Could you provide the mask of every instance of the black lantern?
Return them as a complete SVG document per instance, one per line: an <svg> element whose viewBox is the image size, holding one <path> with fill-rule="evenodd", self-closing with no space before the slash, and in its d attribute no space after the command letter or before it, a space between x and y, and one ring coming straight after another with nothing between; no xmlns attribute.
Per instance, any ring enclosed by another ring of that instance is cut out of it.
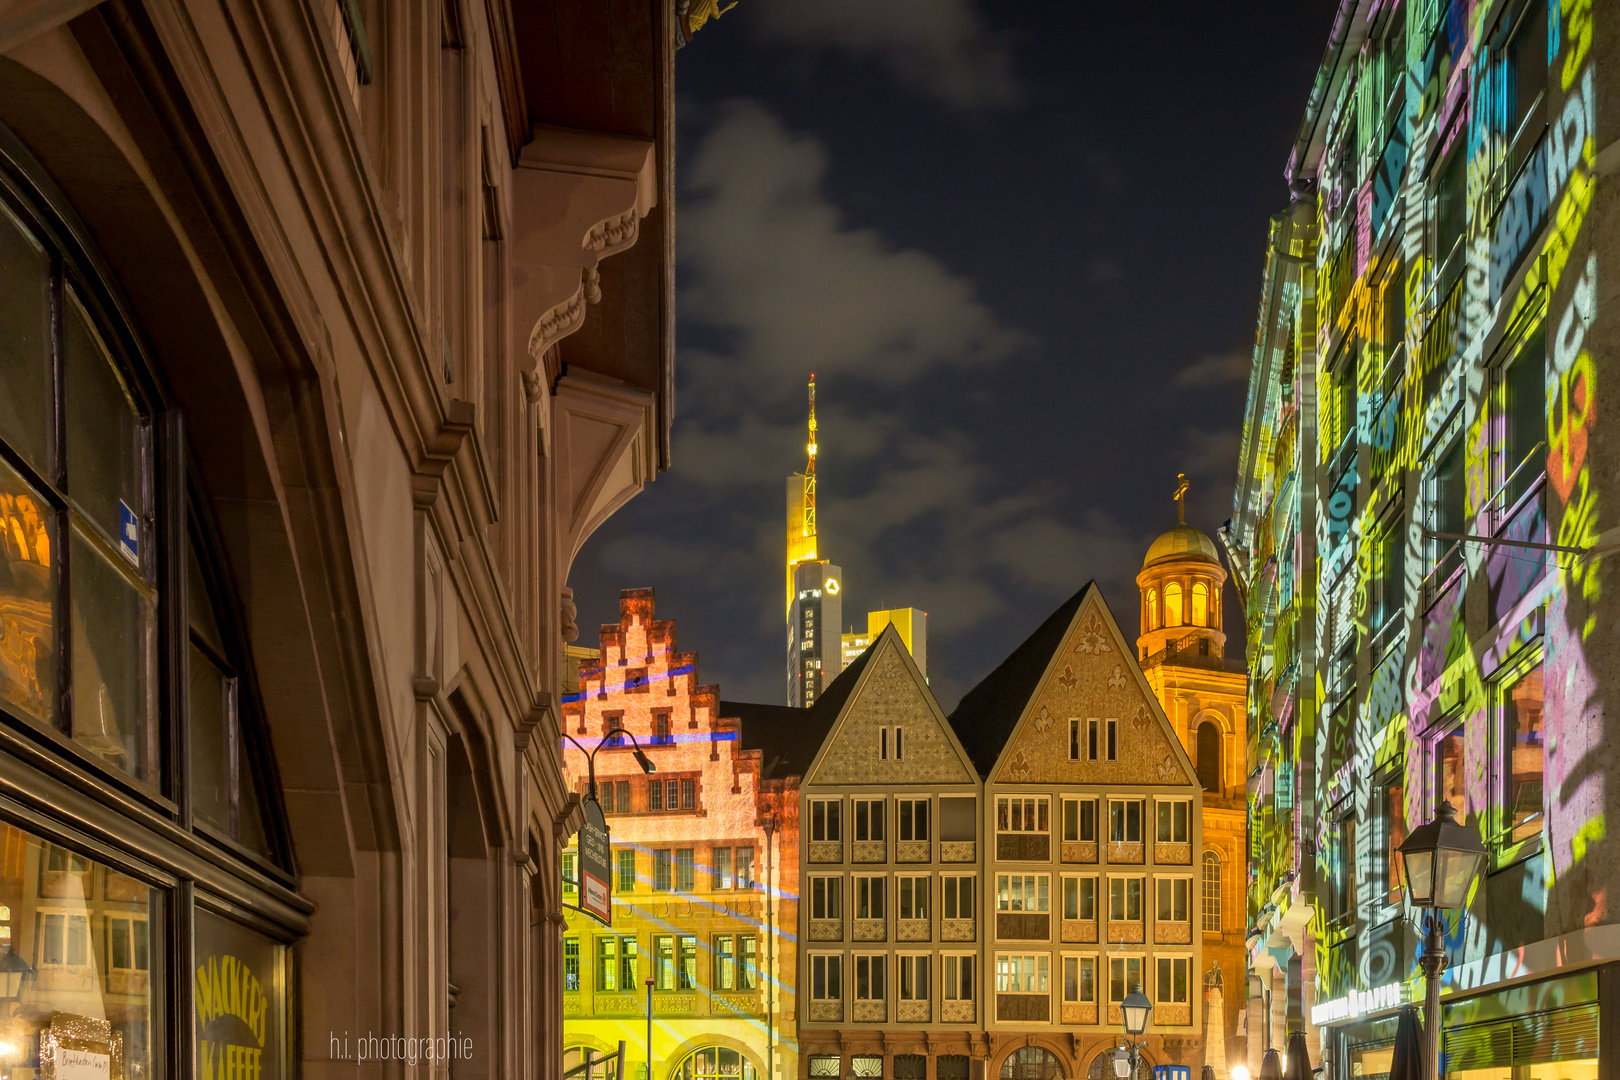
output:
<svg viewBox="0 0 1620 1080"><path fill-rule="evenodd" d="M14 1005L21 999L25 986L34 974L34 970L21 956L17 955L10 945L6 945L0 957L0 1004Z"/></svg>
<svg viewBox="0 0 1620 1080"><path fill-rule="evenodd" d="M1122 1001L1121 1006L1126 1033L1131 1036L1140 1036L1145 1030L1153 1006L1138 984Z"/></svg>
<svg viewBox="0 0 1620 1080"><path fill-rule="evenodd" d="M1487 852L1475 829L1456 823L1454 807L1443 801L1434 820L1413 830L1399 848L1405 869L1405 888L1408 900L1414 907L1456 909L1466 906L1468 893L1487 857Z"/></svg>

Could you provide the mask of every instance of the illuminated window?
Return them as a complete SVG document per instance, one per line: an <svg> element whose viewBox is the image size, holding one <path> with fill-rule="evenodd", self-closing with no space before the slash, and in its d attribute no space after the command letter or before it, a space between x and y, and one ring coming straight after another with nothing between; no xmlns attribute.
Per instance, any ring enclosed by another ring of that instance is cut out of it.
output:
<svg viewBox="0 0 1620 1080"><path fill-rule="evenodd" d="M1050 956L1045 954L1035 955L1014 955L998 954L996 958L997 971L996 976L998 993L1049 993L1050 969Z"/></svg>
<svg viewBox="0 0 1620 1080"><path fill-rule="evenodd" d="M653 938L653 975L656 990L673 990L675 986L675 950L674 937L670 935L658 935Z"/></svg>
<svg viewBox="0 0 1620 1080"><path fill-rule="evenodd" d="M580 965L579 942L578 937L565 937L563 941L563 963L564 985L565 991L578 991L580 987Z"/></svg>
<svg viewBox="0 0 1620 1080"><path fill-rule="evenodd" d="M739 952L739 990L757 990L758 978L757 940L752 934L738 938Z"/></svg>
<svg viewBox="0 0 1620 1080"><path fill-rule="evenodd" d="M1215 849L1205 850L1202 859L1202 902L1203 932L1207 934L1218 934L1222 932L1222 903L1223 897L1221 856Z"/></svg>
<svg viewBox="0 0 1620 1080"><path fill-rule="evenodd" d="M713 989L724 991L733 991L737 989L737 960L735 938L731 935L718 935L714 938L713 955Z"/></svg>
<svg viewBox="0 0 1620 1080"><path fill-rule="evenodd" d="M619 985L623 990L634 991L641 985L638 976L638 953L636 937L627 936L619 939Z"/></svg>
<svg viewBox="0 0 1620 1080"><path fill-rule="evenodd" d="M1192 586L1191 601L1191 623L1198 626L1209 626L1209 588L1204 582L1197 582Z"/></svg>
<svg viewBox="0 0 1620 1080"><path fill-rule="evenodd" d="M619 989L618 980L618 939L611 936L603 936L596 939L597 950L596 963L596 989L600 992L609 992Z"/></svg>
<svg viewBox="0 0 1620 1080"><path fill-rule="evenodd" d="M616 790L612 782L604 782L598 785L598 801L603 814L616 813Z"/></svg>
<svg viewBox="0 0 1620 1080"><path fill-rule="evenodd" d="M1049 912L1049 874L998 874L997 879L997 910L1009 912Z"/></svg>
<svg viewBox="0 0 1620 1080"><path fill-rule="evenodd" d="M88 916L81 914L55 913L41 913L39 925L42 940L39 947L40 966L65 967L87 967L90 962L89 944L90 938Z"/></svg>
<svg viewBox="0 0 1620 1080"><path fill-rule="evenodd" d="M664 786L663 781L658 779L648 780L648 811L662 811Z"/></svg>
<svg viewBox="0 0 1620 1080"><path fill-rule="evenodd" d="M1181 584L1172 582L1165 586L1165 626L1170 627L1183 625L1183 600Z"/></svg>
<svg viewBox="0 0 1620 1080"><path fill-rule="evenodd" d="M740 889L752 889L755 883L753 871L754 865L754 849L750 847L740 847L735 850L735 888Z"/></svg>
<svg viewBox="0 0 1620 1080"><path fill-rule="evenodd" d="M689 935L681 935L676 938L677 952L676 990L689 990L696 989L698 985L697 972L697 938Z"/></svg>
<svg viewBox="0 0 1620 1080"><path fill-rule="evenodd" d="M577 855L573 852L563 852L561 860L561 870L562 886L564 894L572 894L577 893L578 886L577 871Z"/></svg>
<svg viewBox="0 0 1620 1080"><path fill-rule="evenodd" d="M675 850L675 887L678 892L691 893L695 888L695 849L685 848Z"/></svg>
<svg viewBox="0 0 1620 1080"><path fill-rule="evenodd" d="M732 850L728 848L717 848L712 849L711 861L712 865L712 888L717 890L733 889L732 864Z"/></svg>
<svg viewBox="0 0 1620 1080"><path fill-rule="evenodd" d="M632 850L620 850L617 854L617 868L618 888L620 892L629 892L634 890L636 885L636 853Z"/></svg>
<svg viewBox="0 0 1620 1080"><path fill-rule="evenodd" d="M654 890L666 892L672 889L672 869L671 852L666 849L653 851L654 864L653 885Z"/></svg>
<svg viewBox="0 0 1620 1080"><path fill-rule="evenodd" d="M1499 725L1498 752L1502 781L1501 844L1508 845L1539 837L1543 821L1543 784L1545 756L1543 701L1543 671L1539 664L1505 681L1499 692Z"/></svg>
<svg viewBox="0 0 1620 1080"><path fill-rule="evenodd" d="M1407 830L1404 776L1404 763L1398 763L1374 780L1375 809L1379 823L1379 844L1383 875L1384 903L1399 904L1402 896L1401 877L1401 862L1398 849L1405 839Z"/></svg>
<svg viewBox="0 0 1620 1080"><path fill-rule="evenodd" d="M1151 587L1147 592L1146 599L1146 617L1148 630L1156 630L1159 626L1158 599L1158 590Z"/></svg>
<svg viewBox="0 0 1620 1080"><path fill-rule="evenodd" d="M1049 833L1049 804L1046 797L1016 797L1000 796L997 801L997 832L1014 832Z"/></svg>

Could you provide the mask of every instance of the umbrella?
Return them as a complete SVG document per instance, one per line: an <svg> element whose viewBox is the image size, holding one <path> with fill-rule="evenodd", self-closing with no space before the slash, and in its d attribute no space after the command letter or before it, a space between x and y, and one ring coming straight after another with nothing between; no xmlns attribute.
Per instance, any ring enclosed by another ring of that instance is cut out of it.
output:
<svg viewBox="0 0 1620 1080"><path fill-rule="evenodd" d="M1286 1063L1283 1080L1312 1080L1312 1067L1309 1060L1306 1040L1303 1032L1296 1030L1289 1038L1287 1046Z"/></svg>
<svg viewBox="0 0 1620 1080"><path fill-rule="evenodd" d="M1282 1080L1282 1073L1280 1057L1275 1049L1268 1049L1263 1056L1260 1073L1260 1080Z"/></svg>
<svg viewBox="0 0 1620 1080"><path fill-rule="evenodd" d="M1422 1022L1414 1006L1402 1009L1398 1019L1388 1080L1423 1080L1426 1074L1424 1066L1423 1029Z"/></svg>

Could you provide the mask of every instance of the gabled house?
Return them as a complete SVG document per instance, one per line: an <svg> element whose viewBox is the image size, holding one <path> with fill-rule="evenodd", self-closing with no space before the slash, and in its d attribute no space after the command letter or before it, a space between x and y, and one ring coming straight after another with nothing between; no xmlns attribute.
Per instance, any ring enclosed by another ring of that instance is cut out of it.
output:
<svg viewBox="0 0 1620 1080"><path fill-rule="evenodd" d="M799 1047L804 1077L892 1077L898 1080L969 1080L971 1058L984 1059L982 948L979 777L896 629L892 624L834 681L809 715L810 731L831 722L800 783Z"/></svg>
<svg viewBox="0 0 1620 1080"><path fill-rule="evenodd" d="M984 837L982 918L985 958L982 995L990 1074L1010 1079L1037 1076L1112 1076L1110 1055L1122 1032L1119 1002L1139 984L1155 1003L1144 1065L1201 1063L1202 1009L1193 1007L1200 1000L1201 936L1193 931L1201 895L1193 854L1201 850L1201 787L1195 770L1094 582L1069 599L963 699L949 720L984 783L980 833Z"/></svg>

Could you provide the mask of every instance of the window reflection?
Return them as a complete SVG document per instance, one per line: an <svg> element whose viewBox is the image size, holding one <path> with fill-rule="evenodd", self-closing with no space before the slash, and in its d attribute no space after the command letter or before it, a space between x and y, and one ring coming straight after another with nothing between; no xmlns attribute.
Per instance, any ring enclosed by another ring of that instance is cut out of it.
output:
<svg viewBox="0 0 1620 1080"><path fill-rule="evenodd" d="M1538 835L1541 829L1544 758L1543 707L1543 675L1541 667L1537 666L1508 687L1503 695L1503 747L1507 757L1504 772L1507 779L1504 808L1504 826L1510 842L1517 842Z"/></svg>
<svg viewBox="0 0 1620 1080"><path fill-rule="evenodd" d="M0 701L35 718L48 721L54 716L56 696L54 674L55 633L51 593L54 528L46 502L15 472L0 461Z"/></svg>
<svg viewBox="0 0 1620 1080"><path fill-rule="evenodd" d="M15 1000L0 1000L0 1068L13 1076L39 1069L41 1035L81 1018L106 1022L120 1044L125 1077L141 1080L160 1075L154 1033L153 960L150 921L158 911L160 895L143 883L62 846L43 841L10 826L0 825L0 908L13 935L8 943L0 940L0 957L13 953L31 968Z"/></svg>

